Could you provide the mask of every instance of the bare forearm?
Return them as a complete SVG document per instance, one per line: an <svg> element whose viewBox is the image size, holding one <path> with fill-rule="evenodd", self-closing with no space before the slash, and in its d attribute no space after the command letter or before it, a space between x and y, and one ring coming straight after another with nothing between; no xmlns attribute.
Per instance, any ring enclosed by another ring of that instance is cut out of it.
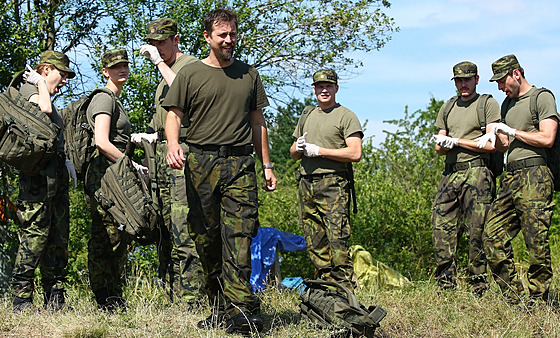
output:
<svg viewBox="0 0 560 338"><path fill-rule="evenodd" d="M165 127L165 132L168 144L170 145L174 144L178 144L180 133L181 120L182 120L184 114L176 107L172 107L169 111L167 115Z"/></svg>
<svg viewBox="0 0 560 338"><path fill-rule="evenodd" d="M175 78L176 74L165 62L159 62L157 66L163 78L166 82L168 86L171 86Z"/></svg>

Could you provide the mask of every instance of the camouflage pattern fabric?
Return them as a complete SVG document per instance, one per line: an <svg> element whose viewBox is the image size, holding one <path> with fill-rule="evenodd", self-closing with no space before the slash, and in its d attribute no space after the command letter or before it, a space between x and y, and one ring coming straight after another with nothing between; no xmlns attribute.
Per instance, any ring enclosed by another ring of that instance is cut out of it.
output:
<svg viewBox="0 0 560 338"><path fill-rule="evenodd" d="M97 154L92 161L86 173L86 178L85 182L86 190L86 198L90 211L92 219L91 234L91 238L88 244L88 265L90 284L93 292L99 305L107 305L113 299L122 297L122 289L124 282L124 277L125 273L124 268L126 262L130 237L125 231L118 230L118 226L114 221L110 214L102 209L95 199L93 193L99 186L104 173L110 162L105 156Z"/></svg>
<svg viewBox="0 0 560 338"><path fill-rule="evenodd" d="M129 63L127 50L120 48L119 49L115 49L106 51L102 56L102 63L103 67L108 68L110 68L119 63Z"/></svg>
<svg viewBox="0 0 560 338"><path fill-rule="evenodd" d="M200 154L190 152L187 158L187 192L190 209L189 224L191 235L196 244L205 275L205 291L208 295L210 304L218 312L230 318L242 312L246 314L259 312L259 300L254 296L250 282L251 266L251 259L250 247L252 239L258 228L258 204L255 167L255 162L252 156L242 156L218 157L216 152L207 152Z"/></svg>
<svg viewBox="0 0 560 338"><path fill-rule="evenodd" d="M317 278L329 281L338 282L352 291L356 288L353 279L354 275L352 261L349 255L347 242L350 236L349 199L349 183L347 179L338 175L328 175L324 177L316 176L309 178L302 177L299 181L299 205L301 209L303 231L311 260L316 268Z"/></svg>
<svg viewBox="0 0 560 338"><path fill-rule="evenodd" d="M54 157L56 168L56 189L54 198L50 199L46 198L47 192L47 184L45 176L30 176L20 173L19 190L19 195L17 203L18 214L22 227L22 235L13 270L11 283L13 296L24 298L31 298L34 290L34 281L35 269L40 265L44 292L48 294L52 291L64 290L65 270L68 259L69 215L68 175L63 156Z"/></svg>
<svg viewBox="0 0 560 338"><path fill-rule="evenodd" d="M39 64L48 63L54 65L58 69L67 73L70 79L75 77L75 73L69 68L70 62L69 58L63 53L56 51L47 50L42 52L40 56Z"/></svg>
<svg viewBox="0 0 560 338"><path fill-rule="evenodd" d="M527 275L530 297L547 299L552 276L551 258L548 232L550 227L554 205L552 201L553 191L552 175L549 168L543 165L507 172L502 181L497 197L490 210L484 236L484 242L489 265L496 281L507 298L513 301L518 300L523 290L523 286L513 261L513 251L511 243L515 236L522 231L529 254L529 266Z"/></svg>
<svg viewBox="0 0 560 338"><path fill-rule="evenodd" d="M486 259L482 239L486 217L495 193L495 182L488 167L481 166L443 174L434 203L432 213L433 235L433 247L437 266L435 275L440 287L445 288L454 288L456 284L457 267L456 262L458 240L466 229L469 245L468 282L472 284L475 291L483 291L487 289L486 272Z"/></svg>
<svg viewBox="0 0 560 338"><path fill-rule="evenodd" d="M160 232L160 239L158 245L159 267L159 275L164 281L171 300L184 299L187 303L196 301L201 298L203 279L203 273L202 268L195 244L189 235L187 218L189 210L186 193L186 184L184 170L177 170L170 168L165 159L168 149L166 141L157 143L156 150L156 158L158 170L157 175L161 212L165 225ZM181 144L186 154L186 145Z"/></svg>

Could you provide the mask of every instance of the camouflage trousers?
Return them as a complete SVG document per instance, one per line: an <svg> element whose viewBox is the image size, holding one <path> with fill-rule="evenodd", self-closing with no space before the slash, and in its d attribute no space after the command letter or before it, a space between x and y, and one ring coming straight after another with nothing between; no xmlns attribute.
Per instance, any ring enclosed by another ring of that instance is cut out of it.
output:
<svg viewBox="0 0 560 338"><path fill-rule="evenodd" d="M194 243L189 234L187 218L189 210L186 193L186 184L184 170L175 170L169 167L165 158L168 148L166 142L158 142L156 147L157 175L160 202L159 204L163 220L165 226L160 229L160 237L157 245L159 260L159 275L165 283L170 299L175 300L183 299L188 302L198 301L202 292L203 276L202 266ZM186 147L182 143L183 150L186 154Z"/></svg>
<svg viewBox="0 0 560 338"><path fill-rule="evenodd" d="M527 273L530 297L547 299L552 277L551 256L549 244L549 232L554 204L552 200L553 194L553 179L549 167L542 165L507 172L502 181L496 198L488 214L488 220L484 235L484 242L489 263L494 279L499 285L504 295L512 301L516 301L524 289L513 261L512 239L522 230L527 249L529 253L529 267Z"/></svg>
<svg viewBox="0 0 560 338"><path fill-rule="evenodd" d="M190 152L187 158L187 166L185 170L187 177L187 192L190 209L189 224L191 235L196 244L205 275L205 290L209 298L210 305L227 317L231 317L241 312L252 313L259 310L259 303L253 292L250 282L251 266L251 256L250 247L252 239L258 228L258 207L257 186L254 160L252 156L239 156L219 157L217 152L208 152L196 153Z"/></svg>
<svg viewBox="0 0 560 338"><path fill-rule="evenodd" d="M348 246L347 242L350 236L349 198L350 194L348 180L341 176L334 174L325 176L312 176L302 177L299 181L299 205L301 213L301 222L309 255L316 269L317 277L324 280L337 282L354 291L355 284L353 280L353 264L348 252Z"/></svg>
<svg viewBox="0 0 560 338"><path fill-rule="evenodd" d="M34 290L34 281L35 271L39 264L42 278L43 290L47 295L54 291L64 289L65 271L68 259L69 217L68 173L63 158L58 158L56 166L55 183L53 187L55 197L47 198L47 178L41 175L31 176L20 173L19 178L19 194L17 203L18 215L22 228L19 247L13 269L11 283L13 296L24 298L31 298Z"/></svg>
<svg viewBox="0 0 560 338"><path fill-rule="evenodd" d="M432 212L433 238L433 248L437 266L435 275L439 286L443 288L452 288L456 286L457 265L456 261L458 241L466 229L469 244L468 265L469 282L475 289L481 291L487 289L486 268L486 260L482 239L487 213L495 194L495 181L487 167L474 167L450 173L444 173L439 185Z"/></svg>
<svg viewBox="0 0 560 338"><path fill-rule="evenodd" d="M92 220L91 231L91 237L88 243L88 265L90 285L92 290L99 305L106 305L118 298L122 297L125 272L124 268L126 263L128 251L128 246L131 240L129 235L124 231L118 230L118 226L111 215L103 209L96 200L94 196L95 189L100 187L99 186L106 169L110 164L104 156L101 155L94 158L87 171L85 184L86 190L86 199L91 215Z"/></svg>

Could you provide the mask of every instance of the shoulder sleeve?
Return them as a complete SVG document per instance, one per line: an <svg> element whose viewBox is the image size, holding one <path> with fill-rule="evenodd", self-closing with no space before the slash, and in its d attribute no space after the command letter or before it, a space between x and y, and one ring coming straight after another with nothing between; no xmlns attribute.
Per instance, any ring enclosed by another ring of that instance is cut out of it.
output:
<svg viewBox="0 0 560 338"><path fill-rule="evenodd" d="M37 86L29 84L30 83L24 83L20 88L19 92L25 99L29 101L30 97L34 95L38 95L38 90Z"/></svg>
<svg viewBox="0 0 560 338"><path fill-rule="evenodd" d="M348 138L351 135L355 133L359 133L361 138L364 136L360 122L356 114L348 109L345 110L347 110L343 120L343 135L344 139Z"/></svg>
<svg viewBox="0 0 560 338"><path fill-rule="evenodd" d="M113 111L113 99L110 94L102 92L98 92L100 93L95 94L92 99L87 109L87 115L89 120L90 117L92 121L97 115L102 113L112 115Z"/></svg>
<svg viewBox="0 0 560 338"><path fill-rule="evenodd" d="M435 125L438 130L445 130L448 128L446 128L443 116L444 114L443 110L447 103L448 102L444 102L442 106L441 106L437 116L436 119Z"/></svg>
<svg viewBox="0 0 560 338"><path fill-rule="evenodd" d="M500 107L498 103L493 97L489 97L487 101L485 106L486 120L487 124L490 123L500 121L501 117Z"/></svg>
<svg viewBox="0 0 560 338"><path fill-rule="evenodd" d="M253 100L252 101L253 103L250 108L251 112L253 110L265 108L265 107L269 106L269 104L267 96L259 74L257 70L253 68L252 69L255 73L255 78L254 91L255 95Z"/></svg>
<svg viewBox="0 0 560 338"><path fill-rule="evenodd" d="M174 80L170 87L164 100L161 106L166 110L172 107L176 107L180 109L185 114L186 100L188 93L188 82L187 71L192 67L183 67L178 71Z"/></svg>
<svg viewBox="0 0 560 338"><path fill-rule="evenodd" d="M556 105L554 96L548 92L543 92L537 96L537 107L539 122L547 118L555 117L559 118Z"/></svg>

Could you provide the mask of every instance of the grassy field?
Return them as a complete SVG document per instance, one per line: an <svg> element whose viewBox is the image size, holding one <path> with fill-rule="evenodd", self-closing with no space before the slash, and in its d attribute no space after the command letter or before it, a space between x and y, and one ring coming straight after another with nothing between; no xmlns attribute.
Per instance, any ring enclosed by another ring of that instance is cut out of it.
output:
<svg viewBox="0 0 560 338"><path fill-rule="evenodd" d="M363 305L380 304L388 314L375 336L384 337L560 337L560 312L549 306L540 306L530 313L504 302L498 293L495 283L490 291L480 298L473 295L466 284L460 283L457 290L440 292L433 281L420 281L403 290L383 290L375 292L360 291L356 294ZM97 310L89 292L84 285L69 290L68 301L74 310L58 313L47 312L14 314L11 310L10 300L6 298L2 300L0 308L0 336L7 337L218 337L227 336L223 330L201 330L196 327L197 322L209 315L210 309L204 305L190 309L181 304L170 304L160 288L149 285L129 285L127 292L129 311L122 313L110 314ZM283 292L271 287L259 295L262 301L262 316L265 322L265 329L261 336L272 337L330 337L333 331L320 329L305 320L300 320L297 295L289 290ZM37 306L42 298L37 296ZM555 289L558 283L555 276Z"/></svg>

